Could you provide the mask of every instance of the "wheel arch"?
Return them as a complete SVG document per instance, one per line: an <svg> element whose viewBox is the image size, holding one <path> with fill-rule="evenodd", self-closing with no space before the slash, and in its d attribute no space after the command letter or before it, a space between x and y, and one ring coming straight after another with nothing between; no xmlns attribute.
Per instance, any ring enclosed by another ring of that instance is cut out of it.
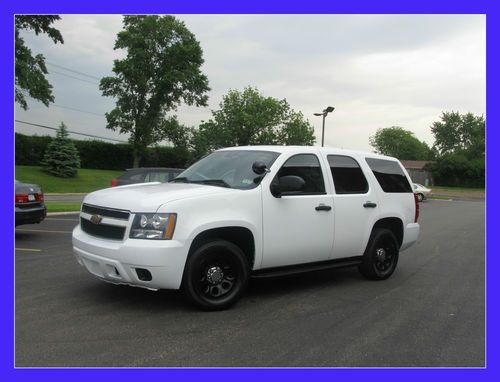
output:
<svg viewBox="0 0 500 382"><path fill-rule="evenodd" d="M376 221L372 229L372 233L376 228L383 228L388 229L392 231L396 237L400 248L402 244L404 236L404 229L403 222L400 218L396 217L386 217L380 219Z"/></svg>
<svg viewBox="0 0 500 382"><path fill-rule="evenodd" d="M188 258L199 247L204 244L214 240L224 240L232 243L240 248L247 258L249 265L249 269L253 269L255 258L255 236L249 228L241 226L225 226L223 227L210 228L200 232L195 236L191 243L188 253Z"/></svg>

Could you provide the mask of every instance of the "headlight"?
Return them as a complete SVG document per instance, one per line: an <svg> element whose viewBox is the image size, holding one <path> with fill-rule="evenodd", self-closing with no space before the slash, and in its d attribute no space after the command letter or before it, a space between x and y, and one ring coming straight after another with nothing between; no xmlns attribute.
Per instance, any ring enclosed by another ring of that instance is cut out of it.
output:
<svg viewBox="0 0 500 382"><path fill-rule="evenodd" d="M140 213L135 215L130 234L130 238L141 239L166 239L168 240L172 238L174 232L176 221L176 213Z"/></svg>

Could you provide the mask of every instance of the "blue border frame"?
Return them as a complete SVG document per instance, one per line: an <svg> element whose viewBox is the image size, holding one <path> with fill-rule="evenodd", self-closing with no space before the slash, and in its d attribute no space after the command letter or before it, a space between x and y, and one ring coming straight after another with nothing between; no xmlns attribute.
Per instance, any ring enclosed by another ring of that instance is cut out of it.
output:
<svg viewBox="0 0 500 382"><path fill-rule="evenodd" d="M237 378L241 380L259 378L286 378L290 380L340 378L344 381L366 379L420 381L424 378L459 381L499 379L498 352L498 305L494 299L498 294L500 276L494 273L499 268L498 241L494 240L496 229L493 218L498 210L499 200L487 196L487 322L489 322L487 336L487 369L223 369L14 369L14 319L14 271L14 220L11 193L4 190L13 189L14 167L14 96L13 88L14 66L14 39L13 16L20 13L92 14L105 13L186 13L251 13L255 14L276 13L325 13L348 14L364 13L387 14L487 14L487 176L487 190L495 190L499 180L494 175L499 167L498 152L494 149L498 140L499 98L496 91L499 86L499 27L500 23L499 6L494 1L476 0L377 0L348 0L332 2L317 0L298 1L288 0L256 0L243 3L236 0L228 1L178 0L166 3L147 0L95 1L78 2L50 0L40 1L32 0L18 1L6 0L0 2L1 76L0 99L1 141L0 159L3 166L1 181L4 185L0 200L1 225L8 233L0 239L1 250L0 261L0 299L2 306L0 333L0 373L4 380L31 381L35 379L57 380L87 380L91 378L113 378L123 381L134 380L138 378L168 377L175 380L187 378L216 377Z"/></svg>

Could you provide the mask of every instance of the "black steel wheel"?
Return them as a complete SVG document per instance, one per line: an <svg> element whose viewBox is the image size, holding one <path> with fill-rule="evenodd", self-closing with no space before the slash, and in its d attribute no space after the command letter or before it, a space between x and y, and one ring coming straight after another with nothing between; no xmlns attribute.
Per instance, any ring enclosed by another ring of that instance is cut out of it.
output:
<svg viewBox="0 0 500 382"><path fill-rule="evenodd" d="M189 257L186 264L183 281L183 289L189 299L204 310L220 310L225 309L237 302L247 285L249 276L249 267L247 258L240 248L232 243L222 240L217 240L205 244L196 249Z"/></svg>
<svg viewBox="0 0 500 382"><path fill-rule="evenodd" d="M359 268L360 271L366 278L376 280L383 280L389 278L395 270L397 265L399 254L399 244L393 232L390 230L382 228L375 228L372 233L367 247L363 256L362 262Z"/></svg>

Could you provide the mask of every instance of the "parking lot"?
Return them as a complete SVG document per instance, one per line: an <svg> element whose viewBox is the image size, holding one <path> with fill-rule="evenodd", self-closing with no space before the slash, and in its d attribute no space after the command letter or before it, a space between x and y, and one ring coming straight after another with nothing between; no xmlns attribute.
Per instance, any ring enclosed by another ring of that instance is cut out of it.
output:
<svg viewBox="0 0 500 382"><path fill-rule="evenodd" d="M71 230L78 222L77 215L50 216L42 224L20 226L16 228L15 275L15 350L16 366L161 366L172 367L195 366L290 367L301 366L333 367L412 366L462 366L483 367L485 363L485 284L484 201L452 201L430 200L421 204L421 237L417 244L401 254L397 271L389 280L376 282L363 279L355 268L319 272L282 279L251 281L247 295L229 311L206 313L192 307L178 291L152 291L103 283L89 274L77 264L71 250Z"/></svg>

